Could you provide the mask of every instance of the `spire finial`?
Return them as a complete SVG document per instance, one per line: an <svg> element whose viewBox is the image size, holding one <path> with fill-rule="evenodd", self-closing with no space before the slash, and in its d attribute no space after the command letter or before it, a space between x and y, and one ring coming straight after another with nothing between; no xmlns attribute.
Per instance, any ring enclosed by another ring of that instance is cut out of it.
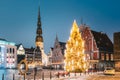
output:
<svg viewBox="0 0 120 80"><path fill-rule="evenodd" d="M38 23L37 24L38 28L41 28L41 22L40 11L40 5L38 8Z"/></svg>
<svg viewBox="0 0 120 80"><path fill-rule="evenodd" d="M58 41L58 36L56 32L56 41Z"/></svg>

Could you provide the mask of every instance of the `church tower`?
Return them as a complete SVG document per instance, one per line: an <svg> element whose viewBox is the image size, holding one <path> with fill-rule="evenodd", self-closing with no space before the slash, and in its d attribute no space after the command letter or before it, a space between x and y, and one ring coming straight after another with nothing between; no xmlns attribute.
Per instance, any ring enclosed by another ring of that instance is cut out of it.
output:
<svg viewBox="0 0 120 80"><path fill-rule="evenodd" d="M42 35L42 31L41 22L40 12L40 8L39 6L38 13L38 18L37 25L36 36L35 41L36 47L39 47L42 53L42 63L43 65L47 65L48 60L47 56L44 51L44 44Z"/></svg>
<svg viewBox="0 0 120 80"><path fill-rule="evenodd" d="M36 42L36 47L40 47L41 50L43 50L43 46L44 48L43 43L42 30L41 25L41 21L40 12L40 8L39 6L38 13L38 20L37 24L36 37L35 44Z"/></svg>

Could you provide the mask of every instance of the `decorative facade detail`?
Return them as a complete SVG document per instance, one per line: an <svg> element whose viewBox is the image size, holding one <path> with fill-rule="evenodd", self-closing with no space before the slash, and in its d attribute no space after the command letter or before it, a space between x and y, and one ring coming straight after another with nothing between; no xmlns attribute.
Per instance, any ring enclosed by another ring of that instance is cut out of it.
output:
<svg viewBox="0 0 120 80"><path fill-rule="evenodd" d="M53 49L52 50L52 66L57 69L63 69L64 67L64 56L65 44L67 44L63 42L59 42L57 35L56 37Z"/></svg>
<svg viewBox="0 0 120 80"><path fill-rule="evenodd" d="M82 33L82 38L84 39L85 43L85 53L89 55L90 59L90 63L92 64L90 66L92 69L99 70L97 69L102 70L106 67L111 66L113 67L114 66L113 63L112 54L113 56L113 45L111 41L107 35L108 34L106 34L102 32L97 32L90 29L91 28L86 25L81 25L80 28L80 33Z"/></svg>
<svg viewBox="0 0 120 80"><path fill-rule="evenodd" d="M35 48L31 47L32 48L25 48L25 58L27 62L29 68L30 67L34 67L35 66L33 65L38 66L42 65L42 54L39 47Z"/></svg>

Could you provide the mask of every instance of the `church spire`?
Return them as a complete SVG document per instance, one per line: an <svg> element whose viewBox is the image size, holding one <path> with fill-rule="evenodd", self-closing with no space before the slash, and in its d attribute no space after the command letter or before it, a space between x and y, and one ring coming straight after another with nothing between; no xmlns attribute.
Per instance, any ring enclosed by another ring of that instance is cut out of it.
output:
<svg viewBox="0 0 120 80"><path fill-rule="evenodd" d="M37 24L36 37L35 42L37 47L38 46L41 48L43 48L43 43L42 30L41 23L40 10L40 5L38 8L38 19ZM41 44L41 45L40 46L40 44Z"/></svg>
<svg viewBox="0 0 120 80"><path fill-rule="evenodd" d="M57 33L56 35L56 39L54 40L59 41L58 38Z"/></svg>
<svg viewBox="0 0 120 80"><path fill-rule="evenodd" d="M38 8L38 18L37 27L40 28L41 28L41 22L40 11L40 5Z"/></svg>

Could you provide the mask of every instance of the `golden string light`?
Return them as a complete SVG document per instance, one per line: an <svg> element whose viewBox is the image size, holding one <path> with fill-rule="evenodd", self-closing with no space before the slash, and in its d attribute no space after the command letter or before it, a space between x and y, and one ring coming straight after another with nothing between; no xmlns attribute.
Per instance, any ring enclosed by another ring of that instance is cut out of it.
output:
<svg viewBox="0 0 120 80"><path fill-rule="evenodd" d="M76 21L74 21L71 31L70 36L66 44L65 56L65 60L64 63L65 61L65 66L64 67L66 71L73 72L83 72L87 70L88 68L88 61L86 60L86 56L84 52L84 40L83 40L79 31L78 25L77 25Z"/></svg>

